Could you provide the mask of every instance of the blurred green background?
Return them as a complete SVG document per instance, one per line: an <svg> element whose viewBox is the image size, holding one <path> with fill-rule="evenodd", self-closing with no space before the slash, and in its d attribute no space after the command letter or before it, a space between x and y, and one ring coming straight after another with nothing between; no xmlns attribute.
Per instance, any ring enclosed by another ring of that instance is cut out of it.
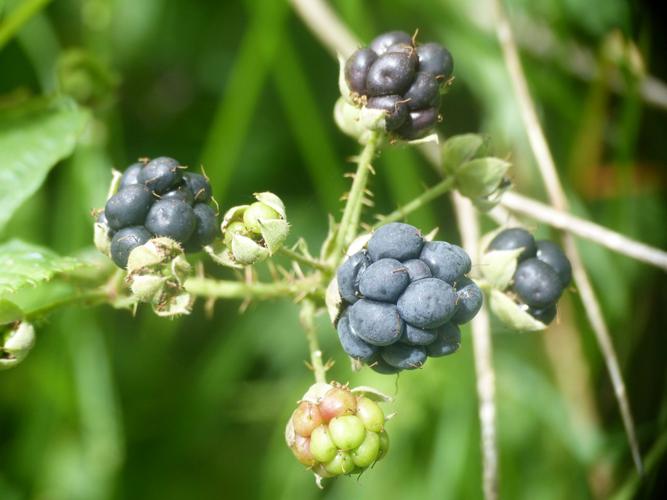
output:
<svg viewBox="0 0 667 500"><path fill-rule="evenodd" d="M326 356L336 361L330 377L357 385L372 385L396 396L396 418L387 425L393 445L388 457L360 479L339 479L320 491L283 443L283 424L312 379L304 364L308 349L292 303L255 304L239 316L239 303L216 303L214 317L207 318L200 302L190 317L172 321L155 317L147 307L135 316L106 307L61 310L38 327L38 344L22 366L0 374L0 499L117 499L300 498L428 499L481 497L479 435L472 348L467 329L459 353L398 377L383 377L366 369L353 374L329 323L322 317L318 328ZM339 215L355 144L336 130L331 113L337 94L337 64L283 1L89 0L0 0L0 27L17 8L36 7L29 21L0 48L0 108L29 95L69 94L93 112L91 120L73 155L52 171L43 187L16 213L0 238L18 237L69 254L91 245L91 208L103 205L111 166L122 169L140 156L170 155L191 166L204 165L223 208L247 201L252 192L269 189L285 199L294 239L300 234L316 249L326 234L328 213ZM501 496L510 499L608 498L623 488L627 495L650 499L665 492L667 290L664 273L588 243L578 241L618 350L644 458L649 456L649 473L638 487L613 392L600 354L575 291L562 300L559 323L542 334L516 335L494 324L501 482ZM641 54L646 72L667 80L664 23L648 3L613 0L507 0L507 6L520 43L530 85L574 212L658 247L667 248L665 188L667 109L642 87L643 74L634 54ZM386 29L420 30L421 40L440 40L454 53L456 81L443 103L442 135L479 131L488 135L497 155L512 158L517 191L545 200L494 35L491 11L486 0L335 0L331 4L363 41ZM391 146L381 154L372 183L379 214L413 198L438 177L420 156L405 146ZM444 198L407 219L427 231L438 225L442 239L459 241L450 203ZM547 227L533 225L540 236L554 235ZM214 276L230 275L212 267Z"/></svg>

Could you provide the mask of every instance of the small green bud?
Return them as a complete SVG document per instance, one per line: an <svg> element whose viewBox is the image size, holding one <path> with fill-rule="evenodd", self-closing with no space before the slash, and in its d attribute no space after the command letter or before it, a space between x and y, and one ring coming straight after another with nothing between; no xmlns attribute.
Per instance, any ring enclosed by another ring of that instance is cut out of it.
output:
<svg viewBox="0 0 667 500"><path fill-rule="evenodd" d="M361 468L366 468L373 464L378 458L380 454L380 449L381 441L379 435L375 432L366 432L364 441L356 448L351 453L352 458L355 465Z"/></svg>
<svg viewBox="0 0 667 500"><path fill-rule="evenodd" d="M339 450L335 455L333 459L324 465L326 471L333 475L339 475L350 474L356 469L351 455L348 451Z"/></svg>
<svg viewBox="0 0 667 500"><path fill-rule="evenodd" d="M274 219L279 219L280 215L274 210L266 204L259 202L255 202L248 207L244 212L243 221L248 230L256 234L261 234L263 222Z"/></svg>
<svg viewBox="0 0 667 500"><path fill-rule="evenodd" d="M357 415L361 420L368 431L379 432L384 428L385 417L383 411L377 403L366 397L359 397L357 403Z"/></svg>
<svg viewBox="0 0 667 500"><path fill-rule="evenodd" d="M326 463L334 459L337 449L331 437L328 427L325 425L321 425L313 430L310 439L310 450L314 458L320 462Z"/></svg>
<svg viewBox="0 0 667 500"><path fill-rule="evenodd" d="M359 446L364 440L366 433L364 425L361 419L355 415L347 415L334 418L329 422L329 429L332 441L339 449L346 450L350 450Z"/></svg>
<svg viewBox="0 0 667 500"><path fill-rule="evenodd" d="M35 331L33 325L23 321L2 328L0 331L0 369L9 369L19 364L28 354L34 345L35 341Z"/></svg>

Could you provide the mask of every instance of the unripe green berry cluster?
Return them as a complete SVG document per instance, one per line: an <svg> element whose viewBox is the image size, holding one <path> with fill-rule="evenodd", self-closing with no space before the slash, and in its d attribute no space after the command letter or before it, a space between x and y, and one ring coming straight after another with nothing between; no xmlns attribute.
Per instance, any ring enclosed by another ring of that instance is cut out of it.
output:
<svg viewBox="0 0 667 500"><path fill-rule="evenodd" d="M301 401L288 422L286 433L287 442L297 460L309 468L320 478L325 478L343 475L359 474L379 460L387 453L389 443L387 434L384 428L385 422L384 412L376 402L363 394L355 394L347 386L332 385L321 397Z"/></svg>

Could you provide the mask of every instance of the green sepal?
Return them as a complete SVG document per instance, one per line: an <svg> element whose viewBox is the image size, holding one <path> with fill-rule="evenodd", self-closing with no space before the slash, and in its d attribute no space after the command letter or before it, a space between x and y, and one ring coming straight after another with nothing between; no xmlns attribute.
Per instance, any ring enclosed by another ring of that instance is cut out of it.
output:
<svg viewBox="0 0 667 500"><path fill-rule="evenodd" d="M462 134L451 137L444 142L441 152L442 156L442 165L445 172L450 175L455 175L463 164L475 158L484 144L484 140L479 134Z"/></svg>
<svg viewBox="0 0 667 500"><path fill-rule="evenodd" d="M488 283L494 288L501 290L505 290L509 285L512 279L518 263L518 257L524 249L523 247L513 250L492 250L482 254L480 265L481 273Z"/></svg>
<svg viewBox="0 0 667 500"><path fill-rule="evenodd" d="M499 290L493 289L490 293L489 305L491 310L500 321L508 327L521 332L540 331L546 329L546 325L534 318L520 307L520 306L504 293Z"/></svg>
<svg viewBox="0 0 667 500"><path fill-rule="evenodd" d="M164 292L159 300L153 304L153 310L158 316L165 317L170 317L190 314L194 301L194 297L188 293L184 292L173 295Z"/></svg>
<svg viewBox="0 0 667 500"><path fill-rule="evenodd" d="M127 267L128 273L136 273L150 267L165 263L170 260L183 253L182 247L175 241L169 238L163 237L158 237L150 240L146 243L132 250L128 258L128 263Z"/></svg>
<svg viewBox="0 0 667 500"><path fill-rule="evenodd" d="M457 187L461 194L472 199L489 196L501 187L505 182L505 175L511 164L504 160L493 157L486 157L469 161L460 166L456 173L456 179Z"/></svg>
<svg viewBox="0 0 667 500"><path fill-rule="evenodd" d="M259 219L261 235L271 256L281 248L289 233L289 224L284 219L260 220Z"/></svg>
<svg viewBox="0 0 667 500"><path fill-rule="evenodd" d="M345 71L346 59L338 52L337 57L339 65L339 71L338 84L340 93L342 98L348 103L353 104L354 102L354 96L348 85L346 81L345 75Z"/></svg>
<svg viewBox="0 0 667 500"><path fill-rule="evenodd" d="M240 269L244 267L236 262L233 257L230 249L217 242L214 246L209 245L204 247L204 251L210 256L213 261L219 265L236 269Z"/></svg>
<svg viewBox="0 0 667 500"><path fill-rule="evenodd" d="M108 233L109 229L107 225L98 222L94 222L94 244L98 251L106 256L110 257L110 252L111 238L109 238Z"/></svg>
<svg viewBox="0 0 667 500"><path fill-rule="evenodd" d="M269 257L269 250L248 237L239 234L235 234L232 239L231 252L234 260L238 263L244 265L250 265L258 263Z"/></svg>
<svg viewBox="0 0 667 500"><path fill-rule="evenodd" d="M245 211L250 205L240 205L232 207L225 212L221 225L221 231L224 235L225 230L230 223L236 221L243 221L243 215Z"/></svg>
<svg viewBox="0 0 667 500"><path fill-rule="evenodd" d="M137 299L142 302L152 302L158 298L168 278L157 275L147 274L145 275L133 275L130 281L130 288L133 295Z"/></svg>
<svg viewBox="0 0 667 500"><path fill-rule="evenodd" d="M285 206L281 199L278 196L271 192L262 192L258 193L254 193L256 200L268 206L278 213L284 220L286 217L286 211Z"/></svg>

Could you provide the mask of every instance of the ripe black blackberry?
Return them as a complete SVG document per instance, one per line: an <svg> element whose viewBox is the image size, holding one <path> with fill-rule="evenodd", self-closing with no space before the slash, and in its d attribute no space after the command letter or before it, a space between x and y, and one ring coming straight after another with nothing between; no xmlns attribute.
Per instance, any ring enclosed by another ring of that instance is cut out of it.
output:
<svg viewBox="0 0 667 500"><path fill-rule="evenodd" d="M344 70L346 83L358 102L369 108L383 110L386 114L385 130L403 139L411 140L425 136L431 131L439 119L440 93L451 79L453 71L453 59L450 52L438 43L417 44L413 36L401 31L393 31L379 35L366 47L360 48L347 59Z"/></svg>

